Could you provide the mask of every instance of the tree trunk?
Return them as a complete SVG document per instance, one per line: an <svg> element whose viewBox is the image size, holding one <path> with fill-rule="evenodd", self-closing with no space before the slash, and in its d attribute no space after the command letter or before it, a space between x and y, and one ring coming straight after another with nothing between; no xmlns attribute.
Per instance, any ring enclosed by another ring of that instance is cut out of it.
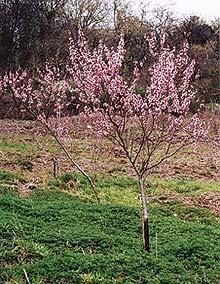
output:
<svg viewBox="0 0 220 284"><path fill-rule="evenodd" d="M142 222L143 236L144 250L148 252L150 252L150 245L149 228L149 224L148 213L146 200L146 196L144 183L144 179L145 178L141 177L139 179L139 185L141 193L142 212Z"/></svg>

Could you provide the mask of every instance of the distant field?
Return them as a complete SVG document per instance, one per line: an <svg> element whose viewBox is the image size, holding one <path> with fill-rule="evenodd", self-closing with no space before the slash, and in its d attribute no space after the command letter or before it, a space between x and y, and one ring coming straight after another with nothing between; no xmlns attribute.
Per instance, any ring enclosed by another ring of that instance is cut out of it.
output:
<svg viewBox="0 0 220 284"><path fill-rule="evenodd" d="M216 150L210 144L200 145L193 149L186 149L163 165L151 175L147 185L150 204L150 226L152 251L149 255L142 252L142 241L139 202L139 194L133 173L129 169L126 160L119 149L113 146L107 141L101 140L81 127L74 129L72 142L65 142L76 160L90 172L94 179L101 203L97 205L94 197L85 180L69 166L65 157L61 154L61 173L58 179L53 179L53 157L60 151L51 137L42 133L39 127L29 122L1 121L0 147L0 283L123 283L216 283L220 283L220 231L219 227L220 205L220 150Z"/></svg>

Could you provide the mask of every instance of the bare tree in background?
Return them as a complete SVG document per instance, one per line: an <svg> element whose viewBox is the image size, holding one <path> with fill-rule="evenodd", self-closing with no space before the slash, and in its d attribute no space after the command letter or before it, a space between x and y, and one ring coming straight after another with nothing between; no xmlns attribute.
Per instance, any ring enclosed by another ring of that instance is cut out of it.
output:
<svg viewBox="0 0 220 284"><path fill-rule="evenodd" d="M74 21L77 25L79 25L83 28L94 28L103 27L107 25L108 25L110 13L110 5L109 1L105 0L69 0L66 6L67 10L66 12L69 18Z"/></svg>
<svg viewBox="0 0 220 284"><path fill-rule="evenodd" d="M151 3L150 1L146 3L145 2L141 2L139 10L139 15L140 19L144 24L149 26L159 37L162 35L172 31L175 26L175 22L178 20L174 17L174 15L170 8L170 5L162 5L154 7L151 7Z"/></svg>
<svg viewBox="0 0 220 284"><path fill-rule="evenodd" d="M10 69L16 66L23 66L29 63L29 61L35 49L34 49L36 41L40 41L43 43L44 39L50 34L53 34L53 30L57 28L62 22L60 18L61 13L60 12L64 7L66 0L0 0L0 55L1 69Z"/></svg>

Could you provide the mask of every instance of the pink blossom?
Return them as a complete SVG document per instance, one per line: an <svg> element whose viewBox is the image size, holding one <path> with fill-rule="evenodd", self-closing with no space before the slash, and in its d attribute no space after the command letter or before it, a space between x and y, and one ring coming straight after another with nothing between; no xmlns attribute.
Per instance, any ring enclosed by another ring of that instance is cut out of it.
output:
<svg viewBox="0 0 220 284"><path fill-rule="evenodd" d="M123 64L126 52L122 34L117 49L107 47L101 40L97 48L90 50L81 30L77 45L70 38L70 62L68 70L72 77L73 82L82 102L86 106L84 114L90 120L89 124L98 131L100 135L105 136L121 146L135 171L139 176L144 174L174 154L185 146L194 143L206 135L205 126L197 114L193 115L189 112L196 95L196 91L192 84L195 62L188 57L188 44L184 42L182 48L178 51L167 46L163 37L159 45L153 33L148 39L151 54L154 56L154 62L149 70L149 84L146 84L144 94L139 93L137 89L141 75L141 68L145 62L135 62L135 66L132 80L127 81L123 73ZM162 155L159 159L158 152Z"/></svg>

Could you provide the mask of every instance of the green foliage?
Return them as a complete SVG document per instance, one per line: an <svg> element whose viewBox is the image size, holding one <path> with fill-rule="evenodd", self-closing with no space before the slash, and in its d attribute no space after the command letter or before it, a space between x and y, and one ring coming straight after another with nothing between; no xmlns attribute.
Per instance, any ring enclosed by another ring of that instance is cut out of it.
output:
<svg viewBox="0 0 220 284"><path fill-rule="evenodd" d="M219 244L220 234L220 228L211 214L205 225L203 219L206 213L204 210L195 208L185 208L176 203L164 205L153 203L150 208L151 222L151 234L152 252L148 254L142 251L142 244L140 214L139 208L119 205L103 204L97 205L70 195L68 191L63 192L54 187L51 191L37 190L33 196L26 199L7 193L0 195L0 212L1 216L0 223L0 283L25 283L24 269L31 283L151 283L205 283L216 284L220 282L219 267L220 248ZM100 191L104 191L106 195L109 187L115 186L122 195L126 195L126 188L132 187L135 195L135 181L123 178L115 181L104 179L97 181ZM76 177L66 175L61 178L62 182L68 182ZM193 213L196 218L188 219L184 217Z"/></svg>

